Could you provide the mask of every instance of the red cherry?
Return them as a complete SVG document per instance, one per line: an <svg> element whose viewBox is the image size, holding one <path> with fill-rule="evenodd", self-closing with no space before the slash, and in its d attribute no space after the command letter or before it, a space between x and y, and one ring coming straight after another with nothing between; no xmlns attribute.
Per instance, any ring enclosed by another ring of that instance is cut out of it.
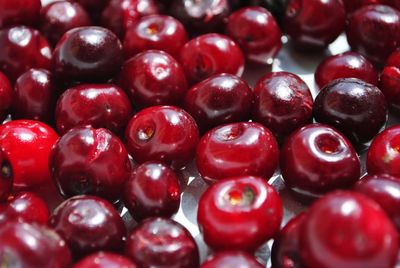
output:
<svg viewBox="0 0 400 268"><path fill-rule="evenodd" d="M381 74L379 87L384 94L389 105L393 112L399 115L400 113L400 48L392 53L387 62L386 66L383 70Z"/></svg>
<svg viewBox="0 0 400 268"><path fill-rule="evenodd" d="M0 0L0 28L4 28L5 26L16 25L22 25L20 24L29 25L35 25L38 20L41 8L41 0Z"/></svg>
<svg viewBox="0 0 400 268"><path fill-rule="evenodd" d="M222 180L209 187L200 199L199 204L197 218L200 229L208 246L215 250L237 250L254 251L271 238L279 231L283 211L281 201L277 192L267 182L264 178L248 176L242 176Z"/></svg>
<svg viewBox="0 0 400 268"><path fill-rule="evenodd" d="M127 258L121 255L105 252L99 252L88 256L81 260L72 267L73 268L137 268L137 266Z"/></svg>
<svg viewBox="0 0 400 268"><path fill-rule="evenodd" d="M12 103L12 94L13 96L12 88L11 84L7 77L0 71L0 122L2 122L5 118Z"/></svg>
<svg viewBox="0 0 400 268"><path fill-rule="evenodd" d="M245 252L237 251L223 251L215 254L207 260L201 265L201 268L264 268L265 266L258 262L258 260L253 256Z"/></svg>
<svg viewBox="0 0 400 268"><path fill-rule="evenodd" d="M8 158L6 154L0 148L0 169L1 167L0 174L0 202L6 200L8 197L12 189L13 183L13 171Z"/></svg>
<svg viewBox="0 0 400 268"><path fill-rule="evenodd" d="M269 178L273 175L278 163L278 157L279 151L277 143L273 135L268 129L257 123L248 123L243 122L239 123L234 123L221 126L215 128L206 133L201 139L197 148L196 161L197 167L203 179L209 183L213 183L224 178L243 175L248 175L259 176Z"/></svg>
<svg viewBox="0 0 400 268"><path fill-rule="evenodd" d="M347 14L348 13L351 13L355 11L364 6L374 4L380 4L384 1L382 0L342 0L346 9ZM393 0L388 0L391 1Z"/></svg>
<svg viewBox="0 0 400 268"><path fill-rule="evenodd" d="M97 13L102 11L107 5L110 1L111 0L75 0L75 2L77 2L83 6L89 13Z"/></svg>

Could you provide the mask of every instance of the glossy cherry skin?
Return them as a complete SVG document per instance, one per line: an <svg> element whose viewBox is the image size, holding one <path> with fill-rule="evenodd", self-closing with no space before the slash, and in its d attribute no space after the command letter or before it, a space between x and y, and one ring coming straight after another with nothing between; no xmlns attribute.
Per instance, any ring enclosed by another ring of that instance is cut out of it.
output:
<svg viewBox="0 0 400 268"><path fill-rule="evenodd" d="M53 62L54 72L57 77L65 81L69 80L91 82L106 81L118 72L123 61L123 56L122 45L117 36L107 29L100 27L82 27L75 28L65 33L58 43L53 54Z"/></svg>
<svg viewBox="0 0 400 268"><path fill-rule="evenodd" d="M7 28L0 30L0 47L2 48L0 51L0 69L11 81L15 81L21 74L32 68L39 68L50 69L51 67L52 50L47 40L41 35L39 31L23 26L15 26L17 27Z"/></svg>
<svg viewBox="0 0 400 268"><path fill-rule="evenodd" d="M184 71L179 63L171 56L163 51L155 50L150 50L138 54L123 64L119 77L119 85L129 93L132 102L137 106L141 108L159 105L180 105L188 89Z"/></svg>
<svg viewBox="0 0 400 268"><path fill-rule="evenodd" d="M191 88L186 95L184 103L184 107L187 112L191 114L196 121L200 129L204 131L222 124L249 120L254 97L253 92L245 81L235 75L227 74L217 74L198 83Z"/></svg>
<svg viewBox="0 0 400 268"><path fill-rule="evenodd" d="M363 143L369 141L379 132L386 122L387 118L387 106L385 98L383 94L377 87L358 79L349 78L335 80L322 89L315 100L313 110L314 117L317 122L328 124L336 128L342 132L351 140L356 143Z"/></svg>
<svg viewBox="0 0 400 268"><path fill-rule="evenodd" d="M348 14L353 12L364 6L374 4L380 4L384 1L380 0L342 0L344 4L346 11ZM392 0L388 0L390 1Z"/></svg>
<svg viewBox="0 0 400 268"><path fill-rule="evenodd" d="M381 73L379 87L384 94L389 105L393 112L400 116L400 48L391 54L387 62L386 66Z"/></svg>
<svg viewBox="0 0 400 268"><path fill-rule="evenodd" d="M282 205L279 195L272 186L270 186L265 178L248 176L243 176L239 177L233 177L222 180L210 186L201 197L199 203L197 218L198 223L206 244L211 248L215 250L240 250L253 252L276 234L279 230L283 212Z"/></svg>
<svg viewBox="0 0 400 268"><path fill-rule="evenodd" d="M0 4L1 8L0 13L0 28L3 28L7 26L18 25L35 25L38 21L41 8L41 0L0 0Z"/></svg>
<svg viewBox="0 0 400 268"><path fill-rule="evenodd" d="M14 187L21 188L27 188L51 182L50 173L48 167L48 161L51 149L58 139L58 135L52 128L45 124L38 121L30 120L15 120L6 123L0 126L0 147L6 155L12 168L14 183Z"/></svg>
<svg viewBox="0 0 400 268"><path fill-rule="evenodd" d="M1 167L0 174L0 202L6 200L11 192L13 184L13 171L8 158L6 154L0 148L0 169Z"/></svg>
<svg viewBox="0 0 400 268"><path fill-rule="evenodd" d="M141 52L152 49L162 50L168 53L177 59L181 49L188 40L188 36L184 27L178 20L172 17L163 15L151 15L141 18L140 20L127 30L123 44L125 58L129 58Z"/></svg>
<svg viewBox="0 0 400 268"><path fill-rule="evenodd" d="M113 253L105 252L98 252L100 253L95 253L86 257L78 262L71 267L73 268L137 268L137 267L131 260L124 256Z"/></svg>
<svg viewBox="0 0 400 268"><path fill-rule="evenodd" d="M253 256L245 252L239 251L223 251L215 254L204 262L201 266L201 268L264 268L265 266L258 262L258 260Z"/></svg>
<svg viewBox="0 0 400 268"><path fill-rule="evenodd" d="M155 106L143 110L138 113L132 118L127 127L125 135L127 149L135 161L142 163L148 161L160 161L170 165L174 168L182 168L194 157L197 144L199 140L199 134L197 126L193 118L188 113L181 109L173 106Z"/></svg>
<svg viewBox="0 0 400 268"><path fill-rule="evenodd" d="M227 20L226 29L227 34L236 41L242 48L247 59L254 62L266 64L271 64L273 60L281 48L282 47L282 43L281 39L282 35L281 31L277 23L271 13L262 7L245 7L231 14Z"/></svg>
<svg viewBox="0 0 400 268"><path fill-rule="evenodd" d="M185 44L181 51L180 57L180 61L186 73L188 79L193 83L198 82L218 73L227 73L241 76L244 70L244 57L240 48L233 40L226 36L218 34L205 34L207 35L202 35L191 40Z"/></svg>
<svg viewBox="0 0 400 268"><path fill-rule="evenodd" d="M11 84L8 78L0 71L0 122L1 122L5 119L9 109L12 103L13 91Z"/></svg>
<svg viewBox="0 0 400 268"><path fill-rule="evenodd" d="M122 142L110 131L102 128L96 129L88 125L86 126L78 126L72 129L62 136L54 146L49 159L49 165L53 179L61 194L66 197L82 194L91 194L99 196L113 202L119 199L124 188L124 184L129 177L131 169L131 164L126 150Z"/></svg>
<svg viewBox="0 0 400 268"><path fill-rule="evenodd" d="M339 0L290 0L287 5L285 14L283 20L284 30L298 49L307 50L321 49L325 48L337 38L343 30L345 26L346 15L343 3Z"/></svg>
<svg viewBox="0 0 400 268"><path fill-rule="evenodd" d="M201 139L198 146L196 156L196 162L198 170L205 181L209 183L213 183L224 178L229 177L244 175L260 176L269 179L273 174L278 164L278 160L279 150L278 145L273 135L268 129L257 123L247 122L241 122L239 123L234 123L221 126L215 128L206 133Z"/></svg>
<svg viewBox="0 0 400 268"><path fill-rule="evenodd" d="M93 196L83 195L70 198L59 205L52 214L49 220L49 225L62 236L75 256L82 256L102 250L117 251L122 250L124 243L124 238L126 235L126 229L124 223L117 210L110 203L103 199Z"/></svg>
<svg viewBox="0 0 400 268"><path fill-rule="evenodd" d="M312 113L313 99L310 91L307 85L301 78L294 74L286 72L270 72L261 78L254 87L255 102L253 108L253 116L254 120L262 124L272 131L275 136L280 137L285 137L296 129L310 122L312 118Z"/></svg>
<svg viewBox="0 0 400 268"><path fill-rule="evenodd" d="M300 231L300 238L302 258L308 268L321 268L340 267L344 268L357 267L361 267L370 268L374 267L389 268L393 267L397 260L398 244L398 237L396 229L379 205L363 195L353 192L341 192L339 191L325 196L314 203L309 211Z"/></svg>
<svg viewBox="0 0 400 268"><path fill-rule="evenodd" d="M67 90L59 97L56 108L55 116L57 129L60 134L64 134L70 129L76 126L81 125L89 124L96 128L105 128L110 130L117 134L123 133L125 127L129 121L133 113L132 106L128 97L124 91L117 86L110 84L83 84Z"/></svg>
<svg viewBox="0 0 400 268"><path fill-rule="evenodd" d="M181 225L173 220L162 218L151 218L138 225L130 234L127 239L125 250L125 255L131 259L141 268L153 268L151 267L164 268L170 267L179 268L193 268L199 266L199 255L197 246L191 234Z"/></svg>
<svg viewBox="0 0 400 268"><path fill-rule="evenodd" d="M369 5L361 8L356 11L349 17L346 32L348 42L353 50L362 54L371 60L377 63L384 63L388 57L400 44L400 11L385 5Z"/></svg>

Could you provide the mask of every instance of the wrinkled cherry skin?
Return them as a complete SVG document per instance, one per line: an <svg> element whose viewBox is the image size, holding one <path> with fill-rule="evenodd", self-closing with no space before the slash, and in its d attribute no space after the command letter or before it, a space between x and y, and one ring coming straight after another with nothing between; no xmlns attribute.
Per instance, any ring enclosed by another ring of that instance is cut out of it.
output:
<svg viewBox="0 0 400 268"><path fill-rule="evenodd" d="M0 69L11 81L15 81L20 75L32 68L41 68L50 70L51 66L52 50L47 40L41 35L39 31L23 26L15 26L17 27L7 28L0 30L0 47L2 48L0 51Z"/></svg>
<svg viewBox="0 0 400 268"><path fill-rule="evenodd" d="M105 252L99 252L88 256L78 262L71 267L74 268L137 268L137 267L131 260L124 256L113 253Z"/></svg>
<svg viewBox="0 0 400 268"><path fill-rule="evenodd" d="M384 94L389 105L393 112L400 116L400 48L391 54L387 62L386 66L381 73L379 87Z"/></svg>
<svg viewBox="0 0 400 268"><path fill-rule="evenodd" d="M243 175L261 176L268 179L273 175L278 163L279 147L273 135L268 129L257 123L247 122L241 122L224 125L217 127L207 132L201 139L198 146L196 156L196 162L198 170L205 181L211 184L224 178Z"/></svg>
<svg viewBox="0 0 400 268"><path fill-rule="evenodd" d="M264 268L265 266L258 262L258 260L253 256L245 252L239 251L223 251L215 254L205 261L200 267L203 268Z"/></svg>
<svg viewBox="0 0 400 268"><path fill-rule="evenodd" d="M338 191L325 196L314 203L309 211L300 231L300 238L302 258L308 268L335 268L339 267L343 268L358 267L371 268L375 267L388 268L394 267L397 259L398 245L398 237L396 229L379 205L363 195L353 192Z"/></svg>
<svg viewBox="0 0 400 268"><path fill-rule="evenodd" d="M323 88L315 99L313 110L314 117L317 122L328 124L336 128L342 132L351 140L356 143L363 143L372 139L381 129L385 124L387 120L387 106L384 94L376 87L359 79L349 78L335 80Z"/></svg>
<svg viewBox="0 0 400 268"><path fill-rule="evenodd" d="M188 36L184 27L178 20L172 17L163 15L150 15L142 18L140 20L127 30L123 44L125 58L129 58L141 52L152 49L162 50L168 53L177 59L181 49L188 40Z"/></svg>
<svg viewBox="0 0 400 268"><path fill-rule="evenodd" d="M364 6L374 4L380 4L384 1L382 0L342 0L343 2L347 13L350 14L355 11ZM388 1L393 1L391 0L390 0Z"/></svg>
<svg viewBox="0 0 400 268"><path fill-rule="evenodd" d="M385 5L369 5L361 8L356 11L349 17L346 32L348 42L353 50L362 54L374 62L381 64L385 62L388 57L400 44L400 11Z"/></svg>
<svg viewBox="0 0 400 268"><path fill-rule="evenodd" d="M282 35L281 31L277 23L271 13L262 7L246 7L237 11L230 15L227 21L226 30L227 34L237 42L242 48L247 59L256 63L271 64L273 60L281 48L282 47L282 43L281 39Z"/></svg>
<svg viewBox="0 0 400 268"><path fill-rule="evenodd" d="M12 103L13 91L11 84L8 78L0 71L0 122L1 122L5 119L9 109Z"/></svg>
<svg viewBox="0 0 400 268"><path fill-rule="evenodd" d="M146 218L158 216L165 217L170 217L178 211L180 202L180 196L181 192L178 178L174 171L169 167L159 162L145 162L134 169L130 177L125 184L123 195L124 204L128 209L133 218L139 221Z"/></svg>
<svg viewBox="0 0 400 268"><path fill-rule="evenodd" d="M176 169L184 167L187 163L193 159L199 139L199 134L197 126L193 118L188 113L181 109L173 106L154 106L143 110L138 113L132 118L127 127L125 135L127 149L135 161L142 163L148 161L160 161L169 165Z"/></svg>
<svg viewBox="0 0 400 268"><path fill-rule="evenodd" d="M200 130L205 131L222 124L236 122L245 121L249 119L254 97L253 92L246 82L237 76L229 74L217 74L200 82L192 87L188 92L185 98L184 107L187 112L193 116L199 126Z"/></svg>
<svg viewBox="0 0 400 268"><path fill-rule="evenodd" d="M58 135L52 128L45 124L38 121L30 120L14 120L1 125L0 126L0 147L6 155L12 168L14 183L14 187L26 189L35 186L50 183L51 179L48 167L48 161L51 149L58 139Z"/></svg>
<svg viewBox="0 0 400 268"><path fill-rule="evenodd" d="M55 75L59 78L65 81L70 81L70 80L91 82L106 81L118 72L123 62L123 56L122 45L117 36L105 28L92 26L94 27L83 27L75 28L65 33L58 43L53 54L53 66Z"/></svg>
<svg viewBox="0 0 400 268"><path fill-rule="evenodd" d="M307 50L322 49L326 47L336 39L344 29L346 17L344 6L341 0L290 0L287 5L285 14L283 20L284 30L293 42L296 47L302 50Z"/></svg>
<svg viewBox="0 0 400 268"><path fill-rule="evenodd" d="M122 249L124 244L124 238L126 235L126 229L124 223L117 210L110 203L103 199L93 196L83 195L70 198L59 205L52 214L49 220L49 224L59 235L63 237L71 250L75 256L82 256L102 250L109 251L118 251Z"/></svg>
<svg viewBox="0 0 400 268"><path fill-rule="evenodd" d="M279 230L283 212L282 203L278 194L274 188L270 186L265 178L249 176L240 176L238 177L231 177L220 181L210 186L200 198L197 216L197 220L205 241L208 246L215 250L240 250L253 252L276 234Z"/></svg>
<svg viewBox="0 0 400 268"><path fill-rule="evenodd" d="M3 28L7 26L20 25L35 25L38 21L41 8L41 0L0 0L0 28Z"/></svg>
<svg viewBox="0 0 400 268"><path fill-rule="evenodd" d="M233 40L226 36L218 34L205 34L207 35L202 35L191 40L185 44L181 51L180 57L180 61L186 73L188 79L193 83L199 82L213 75L220 73L227 73L241 76L244 70L244 57L240 48Z"/></svg>
<svg viewBox="0 0 400 268"><path fill-rule="evenodd" d="M0 148L0 198L0 202L6 200L11 192L13 184L13 171L8 158L6 154Z"/></svg>
<svg viewBox="0 0 400 268"><path fill-rule="evenodd" d="M129 121L133 113L131 104L129 99L125 92L120 88L111 84L83 84L67 90L59 97L55 113L57 130L60 134L64 134L70 129L78 125L82 125L89 124L96 128L105 128L110 130L117 134L123 133L125 127Z"/></svg>
<svg viewBox="0 0 400 268"><path fill-rule="evenodd" d="M67 31L77 27L89 26L91 23L89 16L83 7L78 3L67 1L57 1L47 5L41 10L40 21L40 29L41 31L51 44L55 45L63 35Z"/></svg>
<svg viewBox="0 0 400 268"><path fill-rule="evenodd" d="M191 234L181 225L173 220L161 218L151 218L138 225L130 234L127 239L125 250L125 255L134 261L138 267L145 268L150 268L154 267L163 268L171 267L178 268L194 268L199 266L199 255L197 246Z"/></svg>
<svg viewBox="0 0 400 268"><path fill-rule="evenodd" d="M253 119L267 127L276 137L285 137L296 129L310 122L312 118L312 113L313 99L310 91L307 85L301 78L294 74L286 72L270 72L261 78L254 87L255 102L253 108Z"/></svg>
<svg viewBox="0 0 400 268"><path fill-rule="evenodd" d="M158 105L177 105L181 104L188 89L188 86L184 71L179 63L171 56L163 51L155 50L151 50L140 53L123 64L118 80L120 85L129 95L132 102L136 107L143 108Z"/></svg>
<svg viewBox="0 0 400 268"><path fill-rule="evenodd" d="M131 169L131 164L126 150L122 142L113 134L108 130L102 128L96 129L90 126L79 126L72 129L62 136L54 146L49 159L49 166L51 171L52 177L60 192L65 197L69 197L81 194L91 194L99 196L113 202L119 199L124 188L124 184L129 177Z"/></svg>

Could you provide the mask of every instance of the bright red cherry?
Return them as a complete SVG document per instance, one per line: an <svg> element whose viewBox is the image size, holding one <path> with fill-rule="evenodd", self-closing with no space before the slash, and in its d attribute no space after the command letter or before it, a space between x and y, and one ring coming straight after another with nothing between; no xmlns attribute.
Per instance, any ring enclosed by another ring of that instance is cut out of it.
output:
<svg viewBox="0 0 400 268"><path fill-rule="evenodd" d="M400 48L392 53L387 62L386 66L383 70L380 77L380 82L379 87L384 94L389 105L393 112L399 115L400 113Z"/></svg>
<svg viewBox="0 0 400 268"><path fill-rule="evenodd" d="M257 83L254 89L255 101L253 108L253 116L254 120L264 125L278 137L282 137L286 136L296 129L310 122L312 118L312 113L313 99L310 91L307 85L301 78L294 74L286 72L270 72L261 78Z"/></svg>
<svg viewBox="0 0 400 268"><path fill-rule="evenodd" d="M374 4L380 4L384 1L382 0L342 0L346 9L347 14L348 13L351 13L355 11L364 6ZM388 0L391 1L393 0Z"/></svg>
<svg viewBox="0 0 400 268"><path fill-rule="evenodd" d="M201 266L201 268L264 268L265 266L260 263L255 257L245 252L239 251L223 251L215 254L204 262Z"/></svg>
<svg viewBox="0 0 400 268"><path fill-rule="evenodd" d="M200 199L199 204L197 218L200 229L208 246L215 250L241 250L253 252L276 234L279 230L283 212L282 204L279 196L273 187L269 185L265 179L260 177L243 176L241 177L234 177L222 180L209 187Z"/></svg>
<svg viewBox="0 0 400 268"><path fill-rule="evenodd" d="M351 268L356 267L371 268L375 267L386 268L392 268L396 262L398 250L398 235L395 228L378 204L363 195L353 192L340 192L340 191L325 196L312 205L301 228L300 235L302 258L308 268Z"/></svg>
<svg viewBox="0 0 400 268"><path fill-rule="evenodd" d="M0 202L6 200L11 192L13 184L13 171L7 155L0 148Z"/></svg>
<svg viewBox="0 0 400 268"><path fill-rule="evenodd" d="M148 161L160 161L170 165L174 168L183 168L187 163L193 159L199 138L198 128L193 118L182 109L172 106L155 106L143 110L138 113L132 118L127 127L125 135L127 148L134 160L140 163Z"/></svg>
<svg viewBox="0 0 400 268"><path fill-rule="evenodd" d="M58 136L52 128L45 124L38 121L30 120L15 120L6 123L0 126L0 147L4 152L9 160L10 167L11 165L14 182L14 186L20 188L28 188L46 183L50 183L51 179L48 165L48 161L51 149L58 139Z"/></svg>
<svg viewBox="0 0 400 268"><path fill-rule="evenodd" d="M57 129L60 134L64 134L70 129L78 125L82 125L89 124L96 128L106 128L117 134L123 133L125 127L129 121L133 113L131 104L129 99L125 92L120 88L111 84L83 84L66 90L58 99L55 115Z"/></svg>
<svg viewBox="0 0 400 268"><path fill-rule="evenodd" d="M222 124L236 122L245 121L249 119L253 102L253 92L244 80L234 75L228 74L217 74L200 82L192 87L188 92L185 99L184 106L185 110L189 112L196 121L200 129L204 131Z"/></svg>
<svg viewBox="0 0 400 268"><path fill-rule="evenodd" d="M137 268L137 267L131 260L124 256L113 253L105 252L98 252L100 253L95 253L86 257L78 262L71 267L73 268Z"/></svg>
<svg viewBox="0 0 400 268"><path fill-rule="evenodd" d="M98 197L83 195L68 199L58 206L49 219L49 225L63 237L71 250L77 256L83 256L101 250L119 251L123 248L124 240L126 233L125 225L117 210L108 202Z"/></svg>
<svg viewBox="0 0 400 268"><path fill-rule="evenodd" d="M181 51L180 57L180 61L186 73L188 79L193 83L198 82L218 73L227 73L241 76L244 70L244 57L240 48L233 40L226 36L218 34L205 34L207 35L202 35L191 40L185 44Z"/></svg>
<svg viewBox="0 0 400 268"><path fill-rule="evenodd" d="M11 84L8 78L0 71L0 122L1 122L5 119L9 109L12 103L13 92Z"/></svg>
<svg viewBox="0 0 400 268"><path fill-rule="evenodd" d="M161 267L188 268L199 267L199 255L197 246L191 234L181 225L173 220L161 218L153 218L145 221L138 225L130 234L127 239L125 250L125 255L132 259L136 263L138 267L144 268Z"/></svg>
<svg viewBox="0 0 400 268"><path fill-rule="evenodd" d="M273 174L277 166L279 150L278 145L273 135L268 129L257 123L239 122L241 123L234 123L221 126L215 128L206 133L201 139L197 148L196 161L198 170L205 181L209 183L213 183L224 178L229 177L244 175L260 176L269 179Z"/></svg>
<svg viewBox="0 0 400 268"><path fill-rule="evenodd" d="M281 31L277 23L271 13L262 7L245 7L231 14L228 19L226 27L226 31L229 36L239 43L245 54L246 58L254 62L267 64L271 64L273 60L281 48L282 47L282 43L281 39L282 35Z"/></svg>
<svg viewBox="0 0 400 268"><path fill-rule="evenodd" d="M0 28L4 28L5 26L16 25L35 25L38 21L40 13L41 7L41 0L0 0Z"/></svg>
<svg viewBox="0 0 400 268"><path fill-rule="evenodd" d="M150 50L139 54L124 63L118 80L120 86L128 92L133 103L137 106L141 108L158 105L180 105L188 89L184 71L179 63L171 56L163 51L155 50Z"/></svg>
<svg viewBox="0 0 400 268"><path fill-rule="evenodd" d="M51 67L52 50L47 40L41 35L39 31L23 26L15 26L17 27L8 28L0 30L0 47L2 48L0 51L0 70L4 72L11 81L15 81L20 75L32 68L39 68L50 69Z"/></svg>

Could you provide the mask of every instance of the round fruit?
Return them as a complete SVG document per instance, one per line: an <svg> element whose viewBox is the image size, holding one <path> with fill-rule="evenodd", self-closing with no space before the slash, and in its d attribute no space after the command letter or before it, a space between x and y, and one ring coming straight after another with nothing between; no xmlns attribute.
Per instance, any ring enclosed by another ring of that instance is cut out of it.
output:
<svg viewBox="0 0 400 268"><path fill-rule="evenodd" d="M201 266L201 268L264 268L265 266L258 262L258 260L253 256L245 252L239 251L224 251L215 254L205 261Z"/></svg>
<svg viewBox="0 0 400 268"><path fill-rule="evenodd" d="M106 252L99 252L88 256L76 263L72 268L137 268L137 266L126 257L117 254Z"/></svg>

